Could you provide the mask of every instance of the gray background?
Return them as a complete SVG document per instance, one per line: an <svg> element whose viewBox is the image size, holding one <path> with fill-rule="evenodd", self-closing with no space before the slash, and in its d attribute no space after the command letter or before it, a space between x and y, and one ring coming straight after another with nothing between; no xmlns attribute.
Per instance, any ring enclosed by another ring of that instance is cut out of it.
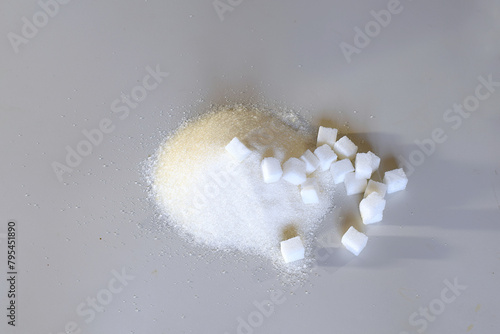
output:
<svg viewBox="0 0 500 334"><path fill-rule="evenodd" d="M343 42L353 45L356 27L362 29L375 18L369 13L387 8L389 1L232 1L231 9L219 17L212 1L74 1L61 5L49 21L15 50L9 40L9 32L22 36L23 16L31 21L43 9L34 1L0 3L0 131L2 152L0 206L1 276L6 272L6 223L15 219L18 230L18 309L16 329L6 325L6 280L1 278L1 333L60 333L76 325L81 333L238 333L238 317L254 323L247 333L415 333L424 327L427 333L494 333L500 329L499 309L500 227L499 87L467 117L449 123L443 118L449 109L474 95L479 75L500 82L500 4L496 1L401 1L401 11L348 62L339 45ZM307 280L299 288L285 287L270 263L235 253L223 256L187 243L162 225L148 199L141 165L160 143L164 134L177 126L181 118L204 111L213 103L267 101L311 114L314 122L329 120L383 157L382 171L395 166L399 157L417 161L406 191L389 196L383 222L365 229L371 240L358 259L339 246L334 224L354 222L357 197L340 204L326 219L314 251L318 260ZM74 148L85 138L81 131L95 129L107 117L114 127L71 172L64 174L61 183L52 169L53 161L64 163L67 145ZM111 108L112 102L141 85L147 69L157 67L170 74L123 120ZM416 141L426 141L439 127L447 138L428 155L418 154ZM442 303L447 283L456 280L465 287L451 303ZM409 320L413 313L431 305L438 314L429 321L418 314L419 326ZM115 270L131 276L123 287L110 293ZM254 305L270 299L273 292L282 294L279 305L267 306L266 316ZM106 304L91 320L86 298L98 298Z"/></svg>

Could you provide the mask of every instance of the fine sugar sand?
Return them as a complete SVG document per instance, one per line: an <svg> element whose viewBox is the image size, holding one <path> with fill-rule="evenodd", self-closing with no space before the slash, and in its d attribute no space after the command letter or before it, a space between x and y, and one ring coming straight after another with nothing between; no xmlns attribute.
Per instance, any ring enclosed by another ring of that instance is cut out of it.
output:
<svg viewBox="0 0 500 334"><path fill-rule="evenodd" d="M290 117L248 106L219 107L195 119L187 121L166 139L159 149L151 170L152 187L155 199L168 222L189 239L216 250L235 250L264 257L281 267L286 266L280 252L280 242L298 236L306 248L306 260L291 263L296 266L304 267L310 259L314 233L321 220L334 204L334 181L330 172L319 169L306 177L314 180L318 190L318 202L306 205L301 197L300 187L282 179L271 183L264 182L261 163L264 158L274 157L282 164L290 158L300 158L308 149L312 151L316 148L316 132L310 129L295 117ZM252 152L240 163L225 148L236 137Z"/></svg>

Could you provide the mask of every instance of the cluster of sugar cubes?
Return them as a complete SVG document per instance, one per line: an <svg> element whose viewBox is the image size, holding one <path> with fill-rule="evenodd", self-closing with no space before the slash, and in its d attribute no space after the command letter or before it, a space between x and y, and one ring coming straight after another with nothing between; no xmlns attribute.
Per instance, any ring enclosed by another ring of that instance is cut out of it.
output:
<svg viewBox="0 0 500 334"><path fill-rule="evenodd" d="M386 193L391 193L405 189L407 184L408 180L402 168L392 170L385 172L383 183L372 180L371 177L374 171L378 170L380 163L380 158L370 151L366 153L356 153L354 167L349 161L345 162L343 167L332 166L332 173L339 173L338 179L339 181L343 178L345 185L347 195L351 195L364 193L363 198L359 204L359 210L362 221L365 225L376 223L382 221L386 203L385 197ZM352 253L357 256L363 250L367 243L368 237L351 226L341 238L341 243Z"/></svg>
<svg viewBox="0 0 500 334"><path fill-rule="evenodd" d="M319 126L317 141L317 148L312 152L308 150L299 158L292 157L282 164L276 157L265 157L261 163L262 176L265 183L274 183L282 179L292 184L300 187L300 195L305 205L312 205L319 202L319 188L315 179L307 176L316 171L324 172L330 170L335 184L344 183L347 195L364 193L364 197L359 204L360 215L364 224L378 223L382 220L386 202L384 198L387 193L391 193L405 189L407 184L408 180L402 168L385 172L383 183L371 180L371 175L380 167L380 158L371 152L363 153L358 153L358 148L346 135L337 140L338 129ZM304 258L305 248L299 236L281 242L280 247L285 263L296 261ZM363 250L367 243L368 237L351 226L341 239L343 245L356 256ZM234 138L225 148L238 162L242 161L252 152L238 138Z"/></svg>

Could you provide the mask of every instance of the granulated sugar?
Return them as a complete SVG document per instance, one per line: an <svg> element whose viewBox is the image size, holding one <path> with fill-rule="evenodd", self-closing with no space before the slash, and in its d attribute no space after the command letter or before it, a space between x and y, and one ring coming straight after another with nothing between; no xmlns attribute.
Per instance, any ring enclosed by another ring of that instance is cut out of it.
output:
<svg viewBox="0 0 500 334"><path fill-rule="evenodd" d="M280 251L280 242L298 235L304 243L307 257L311 251L313 232L320 221L333 205L334 182L330 171L317 171L307 177L316 180L319 192L319 203L305 204L301 198L300 187L281 179L273 183L265 183L262 175L261 162L264 157L275 157L282 163L291 157L300 158L309 148L312 152L316 146L316 132L297 128L297 124L287 124L271 113L253 107L235 106L217 109L185 124L166 140L159 150L152 172L153 189L157 202L171 224L190 236L195 241L216 249L225 250L230 249L263 256L277 263L283 263ZM235 136L253 152L239 164L224 148Z"/></svg>

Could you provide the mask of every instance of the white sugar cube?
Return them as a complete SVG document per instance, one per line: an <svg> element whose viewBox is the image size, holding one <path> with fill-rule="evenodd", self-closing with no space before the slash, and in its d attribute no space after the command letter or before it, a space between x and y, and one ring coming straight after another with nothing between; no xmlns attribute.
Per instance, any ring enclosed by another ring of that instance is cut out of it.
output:
<svg viewBox="0 0 500 334"><path fill-rule="evenodd" d="M332 163L330 170L333 176L334 182L336 184L338 184L344 182L345 176L346 174L354 171L354 168L351 161L348 159L342 159L342 160Z"/></svg>
<svg viewBox="0 0 500 334"><path fill-rule="evenodd" d="M235 136L225 148L238 162L242 161L250 155L251 151L236 137Z"/></svg>
<svg viewBox="0 0 500 334"><path fill-rule="evenodd" d="M356 256L358 256L365 247L369 238L364 234L358 231L353 227L351 226L347 231L341 238L341 242L346 248L348 250Z"/></svg>
<svg viewBox="0 0 500 334"><path fill-rule="evenodd" d="M384 182L387 186L387 193L393 193L398 191L403 190L407 187L408 179L402 168L398 168L400 169L396 169L389 171L387 171L384 176Z"/></svg>
<svg viewBox="0 0 500 334"><path fill-rule="evenodd" d="M319 161L319 168L321 171L325 171L329 169L332 163L336 160L337 160L337 156L328 144L325 144L315 149L314 153L318 159Z"/></svg>
<svg viewBox="0 0 500 334"><path fill-rule="evenodd" d="M261 166L263 177L265 183L273 183L279 181L283 173L280 162L279 160L273 157L267 157L262 160Z"/></svg>
<svg viewBox="0 0 500 334"><path fill-rule="evenodd" d="M319 192L318 188L317 183L314 179L307 179L301 186L301 191L300 191L302 199L305 204L315 204L319 202L319 198L318 196Z"/></svg>
<svg viewBox="0 0 500 334"><path fill-rule="evenodd" d="M383 217L383 212L385 208L386 202L377 192L373 192L361 201L359 205L359 208L363 223L368 224L376 223L381 221Z"/></svg>
<svg viewBox="0 0 500 334"><path fill-rule="evenodd" d="M379 169L381 158L376 155L372 152L370 150L367 154L370 156L372 171L375 171Z"/></svg>
<svg viewBox="0 0 500 334"><path fill-rule="evenodd" d="M306 163L306 173L309 174L313 173L319 166L320 162L318 158L309 150L308 150L299 158Z"/></svg>
<svg viewBox="0 0 500 334"><path fill-rule="evenodd" d="M306 165L303 161L296 158L289 158L283 165L283 176L282 174L283 179L292 184L298 185L306 181Z"/></svg>
<svg viewBox="0 0 500 334"><path fill-rule="evenodd" d="M387 191L387 185L383 183L374 181L373 180L369 180L363 197L367 197L369 195L374 192L378 193L381 197L385 197L385 195Z"/></svg>
<svg viewBox="0 0 500 334"><path fill-rule="evenodd" d="M354 172L350 172L345 175L344 183L346 188L346 191L347 195L352 195L362 193L365 191L367 184L367 180L365 179L360 179L356 177Z"/></svg>
<svg viewBox="0 0 500 334"><path fill-rule="evenodd" d="M380 158L371 152L366 153L357 153L355 161L355 173L358 178L362 178L369 179L374 171L379 168L380 162Z"/></svg>
<svg viewBox="0 0 500 334"><path fill-rule="evenodd" d="M331 147L333 148L334 145L336 141L338 130L334 128L331 128L320 126L318 131L317 142L317 147L327 144Z"/></svg>
<svg viewBox="0 0 500 334"><path fill-rule="evenodd" d="M358 147L346 136L344 136L338 140L334 145L334 150L340 159L349 158L347 159L352 159L355 155L358 149Z"/></svg>
<svg viewBox="0 0 500 334"><path fill-rule="evenodd" d="M284 259L285 263L293 262L304 258L305 253L305 249L301 240L299 236L280 242L280 246L282 255Z"/></svg>
<svg viewBox="0 0 500 334"><path fill-rule="evenodd" d="M365 153L358 153L356 154L355 163L355 174L357 178L369 179L371 177L372 173L372 166L370 157Z"/></svg>

